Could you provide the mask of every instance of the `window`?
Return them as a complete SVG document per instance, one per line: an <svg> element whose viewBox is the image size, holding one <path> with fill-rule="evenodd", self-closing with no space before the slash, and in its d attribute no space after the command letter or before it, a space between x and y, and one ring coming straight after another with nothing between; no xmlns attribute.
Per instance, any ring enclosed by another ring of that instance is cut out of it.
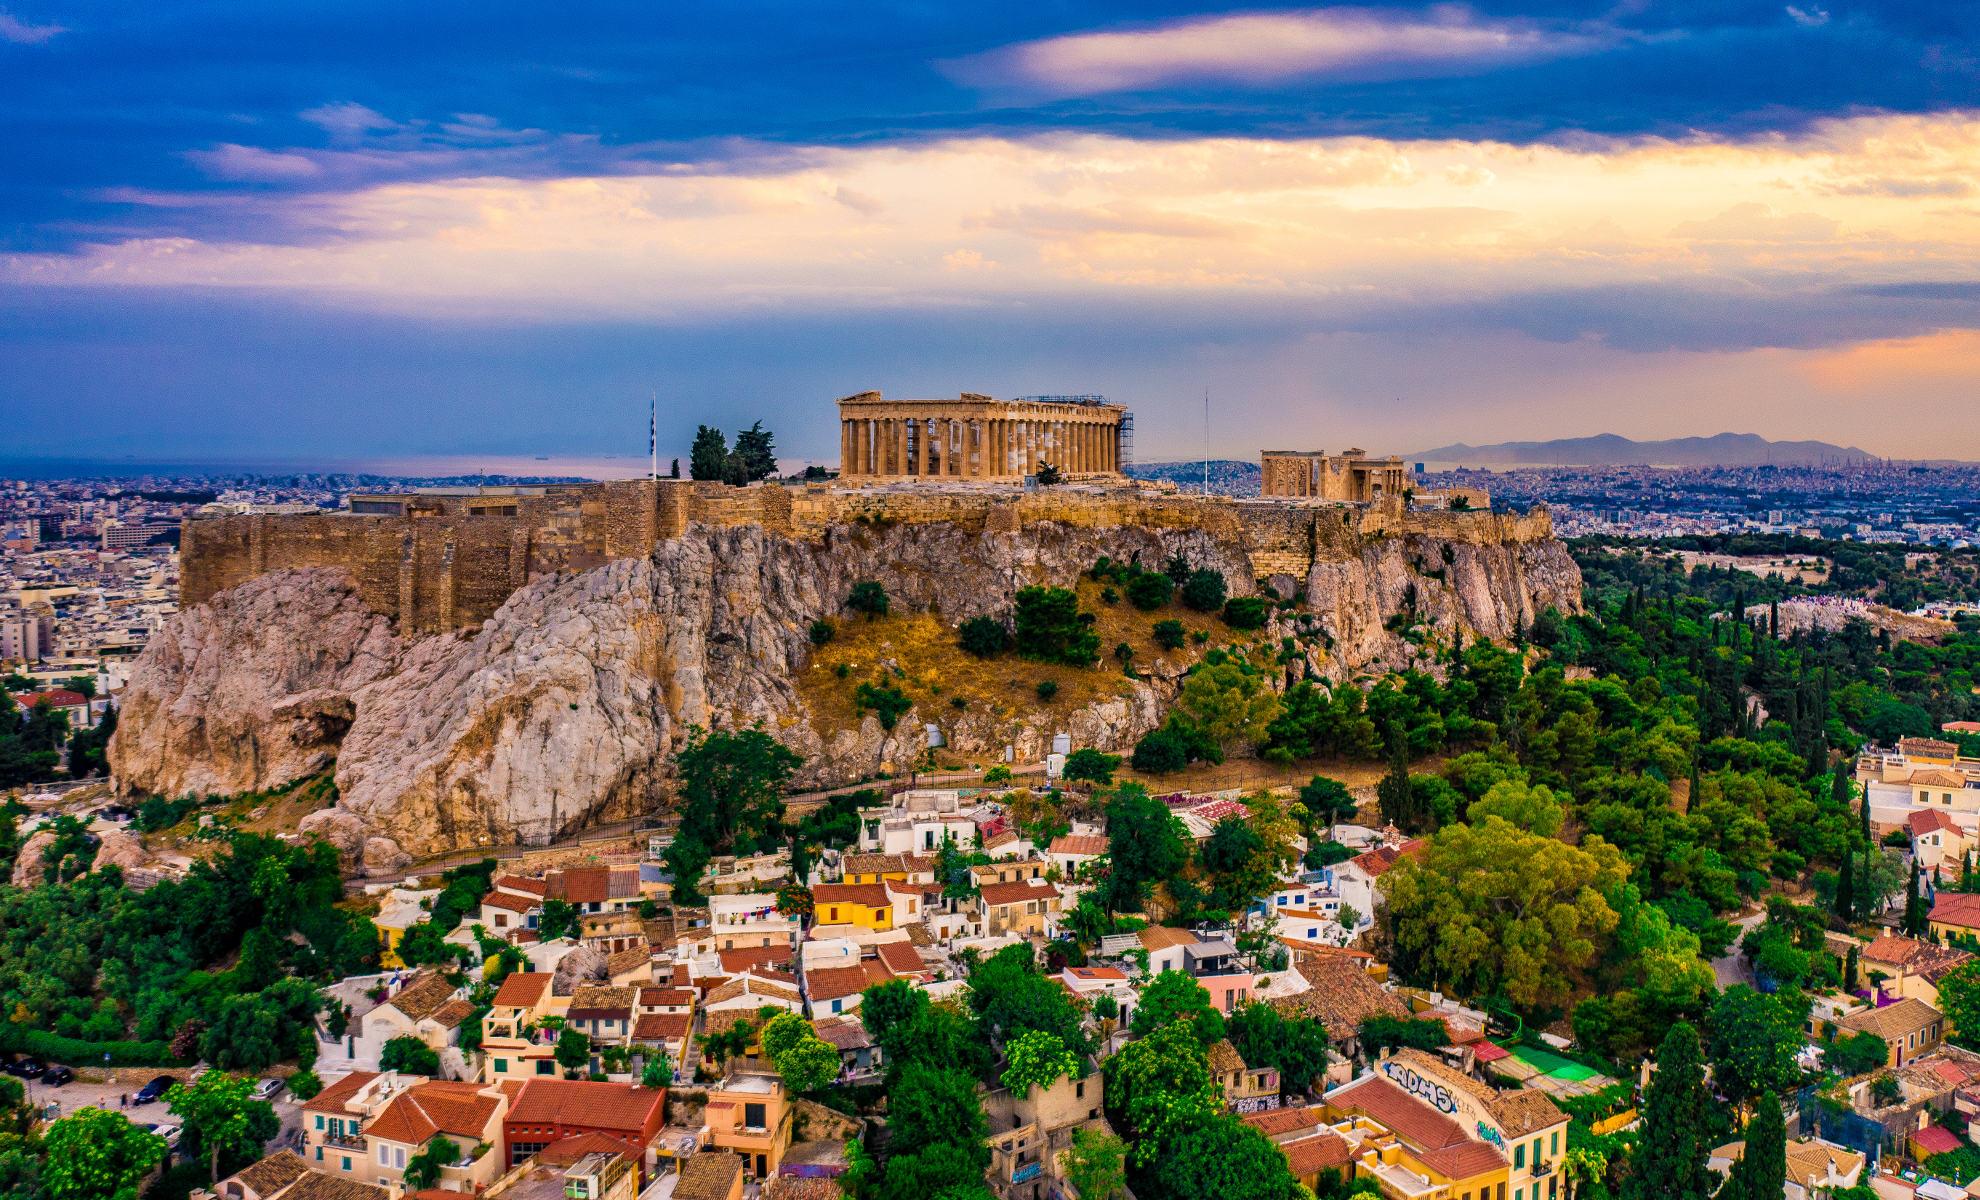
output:
<svg viewBox="0 0 1980 1200"><path fill-rule="evenodd" d="M1551 1135L1550 1142L1550 1154L1558 1155L1560 1147L1560 1134L1558 1130Z"/></svg>
<svg viewBox="0 0 1980 1200"><path fill-rule="evenodd" d="M342 1158L342 1163L341 1170L347 1173L351 1171L352 1164L350 1157L346 1156Z"/></svg>
<svg viewBox="0 0 1980 1200"><path fill-rule="evenodd" d="M1084 1080L1081 1080L1076 1083L1076 1098L1084 1098Z"/></svg>
<svg viewBox="0 0 1980 1200"><path fill-rule="evenodd" d="M759 1103L745 1103L744 1108L744 1124L747 1129L763 1129L767 1127L767 1118L766 1105Z"/></svg>
<svg viewBox="0 0 1980 1200"><path fill-rule="evenodd" d="M842 1000L834 999L831 1003L831 1011L836 1014L841 1012Z"/></svg>
<svg viewBox="0 0 1980 1200"><path fill-rule="evenodd" d="M381 1142L377 1148L378 1162L382 1165L390 1166L390 1148Z"/></svg>
<svg viewBox="0 0 1980 1200"><path fill-rule="evenodd" d="M1516 1170L1525 1167L1526 1147L1525 1143L1518 1143L1514 1149L1514 1156L1513 1165Z"/></svg>
<svg viewBox="0 0 1980 1200"><path fill-rule="evenodd" d="M536 1064L536 1075L550 1075L554 1073L555 1065L553 1060L539 1060Z"/></svg>
<svg viewBox="0 0 1980 1200"><path fill-rule="evenodd" d="M500 1074L507 1073L508 1069L508 1061L504 1058L496 1058L494 1061L494 1068L496 1073Z"/></svg>
<svg viewBox="0 0 1980 1200"><path fill-rule="evenodd" d="M325 1129L325 1119L321 1114L317 1114L314 1119L315 1121L315 1127L318 1131Z"/></svg>

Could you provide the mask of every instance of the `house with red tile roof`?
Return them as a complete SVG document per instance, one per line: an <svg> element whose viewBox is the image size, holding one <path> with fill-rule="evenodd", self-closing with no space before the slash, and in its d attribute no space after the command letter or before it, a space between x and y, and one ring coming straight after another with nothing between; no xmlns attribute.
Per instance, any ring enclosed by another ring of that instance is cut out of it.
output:
<svg viewBox="0 0 1980 1200"><path fill-rule="evenodd" d="M427 1080L393 1096L363 1127L369 1173L365 1180L384 1186L402 1185L405 1162L438 1136L454 1143L460 1155L454 1165L442 1168L440 1184L454 1191L470 1192L482 1190L503 1174L506 1169L492 1147L499 1138L502 1119L510 1100L499 1086Z"/></svg>
<svg viewBox="0 0 1980 1200"><path fill-rule="evenodd" d="M978 912L985 936L1050 937L1055 930L1062 903L1059 888L1039 877L1016 882L981 885L978 900Z"/></svg>
<svg viewBox="0 0 1980 1200"><path fill-rule="evenodd" d="M500 1085L511 1098L501 1128L501 1155L507 1167L516 1166L558 1141L587 1134L599 1134L634 1155L636 1161L644 1162L645 1150L665 1125L667 1092L650 1089L634 1084L539 1078Z"/></svg>

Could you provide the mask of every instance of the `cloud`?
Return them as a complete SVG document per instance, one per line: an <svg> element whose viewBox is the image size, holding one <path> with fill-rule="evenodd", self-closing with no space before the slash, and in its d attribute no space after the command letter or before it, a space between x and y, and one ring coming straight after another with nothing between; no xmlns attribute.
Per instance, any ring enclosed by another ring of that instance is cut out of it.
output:
<svg viewBox="0 0 1980 1200"><path fill-rule="evenodd" d="M1204 82L1264 85L1299 79L1372 79L1467 74L1512 64L1589 53L1617 43L1619 35L1610 27L1485 18L1462 6L1439 6L1423 12L1373 8L1338 7L1197 17L1138 29L1076 33L1018 44L942 65L953 78L976 87L1014 89L1051 96L1083 96Z"/></svg>
<svg viewBox="0 0 1980 1200"><path fill-rule="evenodd" d="M362 104L351 102L339 102L321 105L305 110L298 114L302 120L318 126L336 138L347 139L358 139L375 132L399 129L399 123Z"/></svg>
<svg viewBox="0 0 1980 1200"><path fill-rule="evenodd" d="M0 11L0 42L27 45L37 45L42 44L67 31L66 27L56 24L33 24L15 17L4 11Z"/></svg>
<svg viewBox="0 0 1980 1200"><path fill-rule="evenodd" d="M210 176L222 180L282 182L310 179L321 174L323 168L303 154L276 152L238 144L227 143L205 150L187 152L185 158Z"/></svg>
<svg viewBox="0 0 1980 1200"><path fill-rule="evenodd" d="M635 172L541 179L488 175L257 193L192 235L110 237L75 252L0 256L0 282L120 289L250 290L366 312L528 322L695 322L751 316L1115 306L1144 313L1225 310L1252 324L1341 330L1504 329L1547 340L1591 339L1640 351L1822 345L1980 320L1944 295L1980 245L1980 211L1898 189L1842 191L1838 183L1913 169L1941 178L1980 175L1980 113L1860 118L1752 141L1647 139L1530 146L1455 140L1201 138L1153 141L1089 134L954 138L854 147L733 145L725 157L670 161ZM309 174L361 180L370 151L264 151L224 146L197 159L205 170L254 182ZM152 212L183 200L136 190L123 201Z"/></svg>
<svg viewBox="0 0 1980 1200"><path fill-rule="evenodd" d="M1818 5L1799 6L1790 4L1784 7L1786 14L1798 25L1811 28L1824 26L1830 22L1830 12Z"/></svg>

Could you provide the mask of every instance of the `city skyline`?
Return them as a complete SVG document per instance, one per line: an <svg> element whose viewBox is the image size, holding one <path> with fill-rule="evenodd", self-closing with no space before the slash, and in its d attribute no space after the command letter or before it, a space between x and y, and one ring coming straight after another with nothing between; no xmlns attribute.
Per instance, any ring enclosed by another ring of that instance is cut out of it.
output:
<svg viewBox="0 0 1980 1200"><path fill-rule="evenodd" d="M897 396L1102 392L1136 410L1140 458L1247 457L1268 442L1395 449L1614 432L1642 439L1743 431L1856 445L1888 457L1980 459L1970 397L1980 378L1980 218L1969 199L1980 142L1971 10L1948 4L1622 6L1596 17L1564 4L1357 8L1186 5L998 14L741 6L662 17L615 9L572 29L523 10L409 15L359 7L130 12L108 5L34 3L0 13L0 64L15 82L0 107L17 134L0 206L0 392L18 454L369 458L382 455L635 454L657 389L663 445L684 449L696 423L772 425L788 458L834 458L833 397L872 387Z"/></svg>

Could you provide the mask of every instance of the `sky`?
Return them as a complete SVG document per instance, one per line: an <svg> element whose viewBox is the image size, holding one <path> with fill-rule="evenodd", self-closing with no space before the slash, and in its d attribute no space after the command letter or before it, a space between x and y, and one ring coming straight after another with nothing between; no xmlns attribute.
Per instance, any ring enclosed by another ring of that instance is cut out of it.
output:
<svg viewBox="0 0 1980 1200"><path fill-rule="evenodd" d="M1963 0L1817 4L1689 0L1405 6L756 2L591 4L0 0L0 454L185 459L645 453L648 404L658 401L661 454L683 453L697 424L770 426L786 458L830 461L838 449L833 398L872 388L900 397L1101 393L1135 409L1138 458L1253 457L1261 446L1388 451L1613 432L1644 439L1733 431L1831 441L1897 457L1980 459L1980 6Z"/></svg>

